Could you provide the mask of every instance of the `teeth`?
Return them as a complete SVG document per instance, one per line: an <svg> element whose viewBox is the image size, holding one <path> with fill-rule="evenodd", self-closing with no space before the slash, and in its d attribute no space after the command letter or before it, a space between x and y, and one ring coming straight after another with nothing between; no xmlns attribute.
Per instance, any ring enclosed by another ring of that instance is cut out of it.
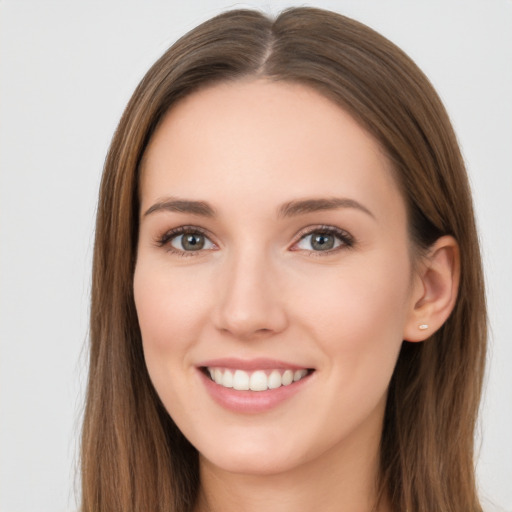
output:
<svg viewBox="0 0 512 512"><path fill-rule="evenodd" d="M249 375L247 372L240 370L236 370L234 374L233 381L233 388L237 390L249 390Z"/></svg>
<svg viewBox="0 0 512 512"><path fill-rule="evenodd" d="M231 388L233 387L233 374L231 371L227 370L224 373L222 380L222 384L224 387Z"/></svg>
<svg viewBox="0 0 512 512"><path fill-rule="evenodd" d="M252 373L250 377L249 384L249 389L253 391L263 391L268 389L267 378L265 372L261 371L257 371Z"/></svg>
<svg viewBox="0 0 512 512"><path fill-rule="evenodd" d="M269 376L268 379L268 388L271 389L275 389L281 386L282 384L281 373L277 370L273 370Z"/></svg>
<svg viewBox="0 0 512 512"><path fill-rule="evenodd" d="M293 371L289 369L283 371L275 369L271 371L258 370L253 372L248 372L241 370L232 371L227 369L207 367L207 370L212 380L223 387L230 388L237 390L265 391L269 389L275 389L280 387L289 385L300 380L308 374L308 370L304 369Z"/></svg>
<svg viewBox="0 0 512 512"><path fill-rule="evenodd" d="M293 381L294 376L294 372L291 370L286 370L283 375L282 378L282 385L285 386L286 386L292 383Z"/></svg>

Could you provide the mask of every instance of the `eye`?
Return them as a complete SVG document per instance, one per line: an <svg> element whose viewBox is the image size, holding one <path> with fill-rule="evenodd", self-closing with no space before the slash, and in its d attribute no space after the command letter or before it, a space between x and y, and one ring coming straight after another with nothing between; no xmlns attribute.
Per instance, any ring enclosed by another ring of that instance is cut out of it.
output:
<svg viewBox="0 0 512 512"><path fill-rule="evenodd" d="M197 252L203 250L210 250L216 248L215 244L203 233L196 228L181 227L172 230L163 235L158 241L158 246L167 246L171 252L180 253L186 253Z"/></svg>
<svg viewBox="0 0 512 512"><path fill-rule="evenodd" d="M198 251L202 249L211 249L213 245L206 236L200 233L186 233L173 237L170 242L170 245L176 249L184 251Z"/></svg>
<svg viewBox="0 0 512 512"><path fill-rule="evenodd" d="M327 226L311 230L302 236L298 242L294 246L293 250L304 250L314 252L327 252L332 251L344 246L349 247L353 247L353 238L345 231L331 226Z"/></svg>

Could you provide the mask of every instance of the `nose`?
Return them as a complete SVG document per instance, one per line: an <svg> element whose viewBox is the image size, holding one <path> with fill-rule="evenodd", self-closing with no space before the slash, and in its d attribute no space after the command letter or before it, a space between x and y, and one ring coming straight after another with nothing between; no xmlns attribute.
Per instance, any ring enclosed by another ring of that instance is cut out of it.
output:
<svg viewBox="0 0 512 512"><path fill-rule="evenodd" d="M241 340L250 340L270 336L285 330L288 322L283 299L275 269L269 258L259 254L245 252L225 262L219 285L219 296L214 315L214 321L216 328Z"/></svg>

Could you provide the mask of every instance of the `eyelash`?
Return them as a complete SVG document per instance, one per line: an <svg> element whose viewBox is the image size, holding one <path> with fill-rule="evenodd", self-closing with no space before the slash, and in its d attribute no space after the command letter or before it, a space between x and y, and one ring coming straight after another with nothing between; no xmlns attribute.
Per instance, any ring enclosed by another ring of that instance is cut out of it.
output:
<svg viewBox="0 0 512 512"><path fill-rule="evenodd" d="M303 229L298 233L297 238L292 247L297 245L308 236L315 234L334 236L342 243L337 247L323 251L317 251L311 250L307 251L311 257L319 257L332 254L344 249L352 248L355 244L355 240L351 234L344 230L334 226L324 225L318 226L310 226ZM169 243L176 237L182 235L201 235L209 239L207 232L201 228L194 226L180 226L166 232L156 240L156 245L159 247L167 246L166 250L171 253L184 257L197 256L205 250L191 251L183 251L175 248ZM290 249L294 251L298 251L301 249Z"/></svg>
<svg viewBox="0 0 512 512"><path fill-rule="evenodd" d="M184 257L195 256L205 251L204 250L192 251L182 251L173 247L170 243L175 237L182 235L201 235L209 239L209 236L206 231L201 228L194 226L180 226L166 232L156 240L156 245L159 247L167 246L166 250L173 254Z"/></svg>
<svg viewBox="0 0 512 512"><path fill-rule="evenodd" d="M348 232L335 226L325 225L321 225L319 226L308 226L299 232L297 241L292 245L295 246L307 237L315 234L326 235L330 235L334 236L341 242L339 246L334 248L323 251L317 251L311 250L307 251L308 255L312 257L319 257L331 255L341 250L353 248L355 244L355 238ZM291 249L297 251L301 249Z"/></svg>

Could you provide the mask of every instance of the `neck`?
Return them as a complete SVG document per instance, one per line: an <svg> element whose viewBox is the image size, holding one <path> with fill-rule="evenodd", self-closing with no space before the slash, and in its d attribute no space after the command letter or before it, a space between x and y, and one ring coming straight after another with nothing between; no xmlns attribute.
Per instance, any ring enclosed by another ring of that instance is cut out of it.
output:
<svg viewBox="0 0 512 512"><path fill-rule="evenodd" d="M200 461L200 473L201 485L195 512L259 512L263 510L271 512L308 512L312 510L320 510L324 512L389 512L389 506L384 498L377 505L379 464L379 451L380 435L370 439L363 435L358 443L350 442L334 448L314 460L310 460L288 471L272 474L242 474L225 471L202 457Z"/></svg>

